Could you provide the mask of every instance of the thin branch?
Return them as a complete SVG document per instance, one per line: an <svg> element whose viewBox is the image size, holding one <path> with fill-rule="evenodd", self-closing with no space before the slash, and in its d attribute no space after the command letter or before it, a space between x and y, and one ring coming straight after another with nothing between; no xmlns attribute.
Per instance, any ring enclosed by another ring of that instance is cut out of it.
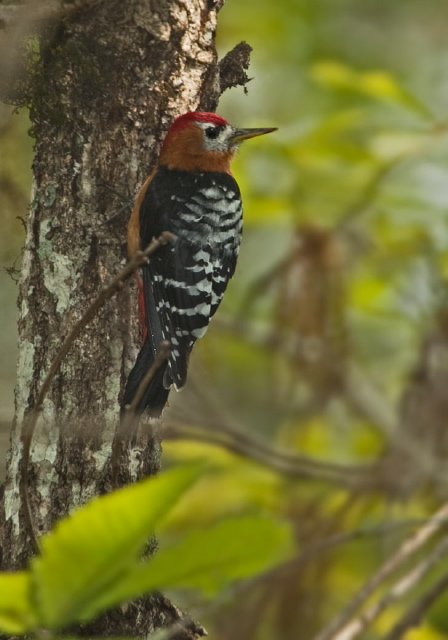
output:
<svg viewBox="0 0 448 640"><path fill-rule="evenodd" d="M345 392L347 400L356 411L376 423L384 433L390 434L396 426L398 418L395 410L384 395L376 388L365 374L358 367L350 366L341 372L341 387ZM294 353L279 342L269 329L262 328L258 325L251 324L243 320L235 320L220 313L219 317L214 318L214 325L231 332L245 340L250 344L266 349L272 350L281 355L289 362L295 365L296 359Z"/></svg>
<svg viewBox="0 0 448 640"><path fill-rule="evenodd" d="M448 554L448 539L446 536L431 552L427 557L414 567L403 577L377 602L373 604L366 610L332 637L332 640L352 640L356 638L368 628L384 611L421 582L421 581L432 568L440 563L440 560ZM402 636L392 635L392 638L401 638ZM448 576L445 576L445 581L448 581Z"/></svg>
<svg viewBox="0 0 448 640"><path fill-rule="evenodd" d="M122 288L124 284L138 269L149 261L149 257L154 254L160 247L174 241L174 235L166 230L158 238L154 238L144 251L138 252L134 258L128 262L124 269L112 280L106 288L102 290L73 328L62 344L52 363L49 371L37 397L36 404L36 411L38 412L42 409L42 405L50 387L53 379L62 361L65 357L74 342L103 305L117 293Z"/></svg>
<svg viewBox="0 0 448 640"><path fill-rule="evenodd" d="M161 341L157 354L152 364L140 382L131 404L124 406L124 414L121 419L112 447L111 459L112 479L112 487L118 488L118 475L119 465L118 463L121 451L121 445L126 435L131 431L134 421L137 415L137 408L145 392L156 373L168 358L170 354L170 342L166 341Z"/></svg>
<svg viewBox="0 0 448 640"><path fill-rule="evenodd" d="M409 538L402 543L398 549L363 586L355 595L345 608L313 639L316 640L341 640L347 637L338 633L348 627L351 619L367 599L415 553L419 550L439 531L440 521L448 518L448 501L436 512L424 526L419 529ZM347 640L353 636L348 635Z"/></svg>
<svg viewBox="0 0 448 640"><path fill-rule="evenodd" d="M405 528L419 526L428 519L410 519L389 523L384 523L369 527L357 529L352 531L335 534L322 539L308 546L299 554L281 564L274 567L250 579L244 581L236 585L232 590L232 595L240 597L250 589L264 582L272 583L281 580L292 571L297 572L298 569L303 568L321 554L332 550L341 545L379 535L383 536L393 534ZM448 524L448 519L438 521L439 528Z"/></svg>
<svg viewBox="0 0 448 640"><path fill-rule="evenodd" d="M292 466L292 475L297 475L297 464L302 469L333 472L347 474L354 473L358 474L367 480L369 476L369 467L356 467L325 462L288 452L273 449L271 445L259 438L249 433L226 411L227 407L223 405L220 398L214 394L212 389L207 389L207 393L198 381L193 378L190 382L190 387L199 400L207 415L206 429L195 426L197 436L206 431L205 436L229 439L221 447L230 445L235 453L251 458L254 451L268 460L273 456L284 461ZM165 420L167 424L175 425L192 430L191 424L186 419L176 420L175 415L171 412L171 419ZM254 458L261 462L260 458ZM192 422L197 423L193 418Z"/></svg>
<svg viewBox="0 0 448 640"><path fill-rule="evenodd" d="M340 373L340 386L342 397L353 409L375 423L390 440L394 437L399 420L399 416L387 399L358 366L349 363ZM295 360L294 354L278 341L272 332L242 320L236 321L222 315L214 320L214 324L233 332L251 344L280 353L283 357L294 364ZM371 469L370 475L364 475L362 479L364 483L357 488L388 493L394 492L397 485L397 478L392 474L388 473L385 464L387 458L381 457ZM421 445L414 439L409 438L403 440L401 444L402 450L409 454L430 477L439 477L440 469L434 464L434 460L423 452Z"/></svg>
<svg viewBox="0 0 448 640"><path fill-rule="evenodd" d="M228 604L229 598L235 599L245 597L248 591L264 583L273 584L274 581L281 580L285 574L305 566L323 552L330 551L340 545L377 535L393 534L405 527L412 527L428 521L426 519L412 519L390 523L385 523L366 528L354 530L349 532L332 535L316 542L308 547L301 553L287 561L263 572L254 577L237 583L224 593L224 603ZM213 602L195 606L190 608L190 614L195 618L209 617L221 609L223 603L222 599L215 599ZM156 634L156 640L165 640L170 637L172 626ZM448 525L448 520L444 519L437 522L439 527ZM388 637L383 640L398 640L399 636L395 638Z"/></svg>
<svg viewBox="0 0 448 640"><path fill-rule="evenodd" d="M97 225L100 228L106 225L109 225L116 220L121 217L122 213L125 211L130 209L129 203L125 203L111 216Z"/></svg>
<svg viewBox="0 0 448 640"><path fill-rule="evenodd" d="M396 436L396 430L400 417L387 399L358 366L350 363L340 371L340 386L342 397L356 412L368 418L386 435L389 441ZM285 359L294 364L295 360L294 354L283 345L279 344L272 332L266 330L242 320L237 321L221 315L214 320L214 325L233 332L251 344L280 353ZM386 458L382 457L376 464L373 475L363 477L367 481L359 488L390 493L394 491L397 485L395 476L387 472L385 464ZM422 450L421 444L413 438L406 438L401 443L401 447L431 477L437 477L441 474L439 467L434 464L434 460Z"/></svg>
<svg viewBox="0 0 448 640"><path fill-rule="evenodd" d="M158 238L154 238L145 250L137 253L135 257L127 263L125 267L97 297L79 320L65 339L52 362L48 373L37 397L34 409L28 415L25 419L22 426L21 440L23 449L20 467L20 479L19 488L21 497L23 501L26 520L36 552L39 551L38 540L34 525L29 501L28 482L28 469L30 457L31 441L44 400L49 390L54 377L70 348L90 321L95 317L101 307L117 293L128 279L143 265L149 261L149 257L162 246L174 241L175 237L172 233L165 231Z"/></svg>
<svg viewBox="0 0 448 640"><path fill-rule="evenodd" d="M428 589L423 594L405 614L394 626L390 632L384 638L384 640L401 640L407 630L418 625L423 615L448 588L448 573L446 573Z"/></svg>
<svg viewBox="0 0 448 640"><path fill-rule="evenodd" d="M129 422L129 427L132 422L133 417L136 415L138 405L150 383L158 369L159 369L168 358L170 354L170 341L162 341L159 346L159 350L151 366L141 381L137 389L137 391L131 403L124 407L128 421L124 420L123 423Z"/></svg>
<svg viewBox="0 0 448 640"><path fill-rule="evenodd" d="M374 467L358 467L320 462L304 456L300 456L274 449L257 438L222 424L217 425L213 428L202 428L184 424L174 420L168 420L162 427L163 439L168 440L187 439L220 446L234 453L262 464L280 473L290 476L337 483L346 487L357 488L362 487L367 484L370 476L374 471Z"/></svg>

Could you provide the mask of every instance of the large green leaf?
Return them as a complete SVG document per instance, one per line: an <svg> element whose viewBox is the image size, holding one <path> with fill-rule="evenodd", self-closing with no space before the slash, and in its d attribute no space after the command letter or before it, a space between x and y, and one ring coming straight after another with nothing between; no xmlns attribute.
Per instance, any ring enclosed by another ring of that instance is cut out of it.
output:
<svg viewBox="0 0 448 640"><path fill-rule="evenodd" d="M9 634L22 634L36 627L37 623L36 616L32 606L30 597L31 577L30 572L23 571L15 573L0 573L0 629Z"/></svg>
<svg viewBox="0 0 448 640"><path fill-rule="evenodd" d="M271 566L291 553L292 545L289 526L274 520L258 516L242 516L225 520L211 527L191 531L178 542L158 551L155 556L132 571L107 594L101 603L103 609L118 603L129 600L143 593L168 588L188 587L200 589L210 594L230 581L243 578L254 574ZM88 614L94 615L97 611L94 604Z"/></svg>
<svg viewBox="0 0 448 640"><path fill-rule="evenodd" d="M33 561L31 566L41 626L54 629L63 627L73 622L88 619L87 611L96 610L95 602L119 582L139 555L157 523L199 475L201 469L196 465L175 469L95 500L58 523L53 531L41 538L42 554Z"/></svg>

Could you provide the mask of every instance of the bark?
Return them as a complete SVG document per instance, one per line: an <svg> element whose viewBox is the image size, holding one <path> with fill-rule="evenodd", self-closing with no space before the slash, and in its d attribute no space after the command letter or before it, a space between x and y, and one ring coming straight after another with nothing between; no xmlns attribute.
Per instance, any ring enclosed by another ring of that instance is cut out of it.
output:
<svg viewBox="0 0 448 640"><path fill-rule="evenodd" d="M244 55L234 56L235 79L229 71L227 60L222 90L214 42L217 12L222 3L205 0L96 0L43 27L41 35L41 56L26 84L25 100L29 102L35 139L34 182L19 295L19 354L15 417L2 504L3 569L21 568L30 554L30 538L19 488L21 451L20 433L24 417L32 410L40 387L61 342L99 292L125 263L125 232L133 195L153 167L163 135L175 116L192 109L214 110L221 91L241 79ZM136 356L139 342L135 285L131 282L98 313L81 337L76 340L55 377L33 437L28 474L30 506L37 532L47 531L63 515L95 495L110 489L110 453L123 384ZM163 597L153 597L105 617L85 632L89 635L142 635L179 617L179 612ZM151 431L140 433L120 473L127 481L159 470L161 449L158 437Z"/></svg>

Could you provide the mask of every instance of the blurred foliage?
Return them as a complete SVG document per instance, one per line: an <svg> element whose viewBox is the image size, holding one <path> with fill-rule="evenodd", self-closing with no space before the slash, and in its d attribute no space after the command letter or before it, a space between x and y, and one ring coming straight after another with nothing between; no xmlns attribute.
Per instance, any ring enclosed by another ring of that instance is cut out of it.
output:
<svg viewBox="0 0 448 640"><path fill-rule="evenodd" d="M278 580L269 579L226 601L206 625L221 639L273 638L310 640L413 529L394 525L427 517L447 496L448 338L446 322L448 249L447 46L441 25L448 17L448 5L438 1L283 0L276 2L242 0L225 5L220 15L219 44L222 54L242 38L254 46L247 97L240 89L224 95L219 109L230 121L249 126L279 126L278 133L244 144L234 167L244 195L245 235L237 273L218 315L193 357L190 386L181 397L172 399L166 419L219 434L245 431L270 440L275 448L323 462L365 467L375 479L367 490L347 490L343 482L324 482L319 474L296 480L204 443L176 442L165 444L165 458L178 461L195 456L219 461L221 473L212 481L198 483L177 514L179 528L194 515L202 521L253 509L290 518L300 550L305 556L317 541L363 528L372 533L314 555ZM425 624L405 636L417 640L447 637L448 613L445 597L428 615ZM388 611L364 638L381 638L418 594L418 590Z"/></svg>
<svg viewBox="0 0 448 640"><path fill-rule="evenodd" d="M245 235L237 273L205 339L194 350L189 383L184 393L172 398L165 417L167 424L183 428L188 440L165 443L165 460L174 464L187 459L206 458L214 462L215 473L200 480L169 516L173 533L195 524L206 526L230 515L261 513L290 520L299 550L309 559L219 597L205 624L219 640L260 639L309 640L348 600L408 533L447 497L448 336L447 293L448 261L447 40L448 4L442 0L288 0L228 1L219 15L219 47L222 55L242 39L254 46L248 93L236 89L223 95L219 111L233 123L250 126L279 126L278 133L245 143L234 166L245 204ZM282 451L283 462L293 455L310 457L306 474L280 473L269 458L264 466L254 460L260 438ZM420 627L406 635L407 640L436 640L448 635L448 610L446 596L433 607ZM389 610L364 638L380 639L426 584ZM25 117L8 119L7 129L14 137L13 156L19 148L29 158L29 143L19 131ZM356 530L365 534L321 551L312 551L317 543ZM1 169L23 185L29 183L28 159L13 169ZM240 457L206 441L226 437ZM11 236L0 237L3 260L10 261ZM347 481L358 468L364 474L358 486ZM201 598L189 597L185 606L201 606Z"/></svg>
<svg viewBox="0 0 448 640"><path fill-rule="evenodd" d="M223 520L209 529L185 527L181 536L167 544L161 534L161 547L155 556L146 557L148 541L155 528L159 531L167 514L173 506L198 478L204 465L177 468L94 500L58 523L54 529L40 538L40 554L31 561L28 570L11 573L0 573L0 630L10 634L33 634L53 638L54 633L77 622L87 623L104 610L142 595L169 587L191 588L211 594L218 592L225 584L267 568L287 556L291 549L288 527L274 520L255 516Z"/></svg>

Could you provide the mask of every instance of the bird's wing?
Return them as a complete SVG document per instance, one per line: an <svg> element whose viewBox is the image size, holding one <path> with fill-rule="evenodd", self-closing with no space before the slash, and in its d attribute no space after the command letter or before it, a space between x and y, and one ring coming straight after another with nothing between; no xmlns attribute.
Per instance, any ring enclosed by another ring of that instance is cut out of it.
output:
<svg viewBox="0 0 448 640"><path fill-rule="evenodd" d="M190 238L183 236L181 223L191 224L194 232L195 220L188 220L189 210L186 205L195 189L190 180L177 182L171 172L161 169L149 185L140 209L140 233L142 246L147 244L155 236L166 230L173 232L176 236L175 242L162 247L153 255L149 264L144 267L143 272L147 328L153 339L153 346L156 351L162 339L171 341L171 349L165 382L168 387L173 382L178 389L185 384L189 353L196 339L204 333L209 321L212 295L211 270L208 253ZM180 221L180 215L186 213L186 220Z"/></svg>
<svg viewBox="0 0 448 640"><path fill-rule="evenodd" d="M175 234L176 241L159 249L152 257L149 265L144 268L144 287L148 302L146 311L149 332L171 342L171 353L165 378L165 385L173 383L179 389L185 384L189 353L196 339L204 336L210 319L220 302L228 281L234 271L236 259L235 245L240 246L234 239L239 232L234 220L237 215L241 216L241 204L232 204L232 215L226 220L226 202L234 199L233 193L228 195L229 189L216 184L216 173L212 175L201 173L191 175L162 168L157 172L149 185L140 209L140 233L142 246L167 229ZM227 175L229 184L233 187L234 179ZM160 331L153 331L155 323Z"/></svg>
<svg viewBox="0 0 448 640"><path fill-rule="evenodd" d="M150 266L151 268L156 308L160 319L163 337L171 342L171 353L165 382L168 386L173 382L178 390L185 384L189 354L196 339L203 336L209 323L212 294L212 285L209 266L201 262L197 252L189 245L178 241L169 246L169 256L155 256Z"/></svg>
<svg viewBox="0 0 448 640"><path fill-rule="evenodd" d="M222 233L225 237L222 244L222 252L217 259L214 260L212 274L212 294L211 317L214 315L222 299L228 283L235 271L238 256L242 230L242 207L239 192L233 192L233 197L230 206L232 209L232 214Z"/></svg>

